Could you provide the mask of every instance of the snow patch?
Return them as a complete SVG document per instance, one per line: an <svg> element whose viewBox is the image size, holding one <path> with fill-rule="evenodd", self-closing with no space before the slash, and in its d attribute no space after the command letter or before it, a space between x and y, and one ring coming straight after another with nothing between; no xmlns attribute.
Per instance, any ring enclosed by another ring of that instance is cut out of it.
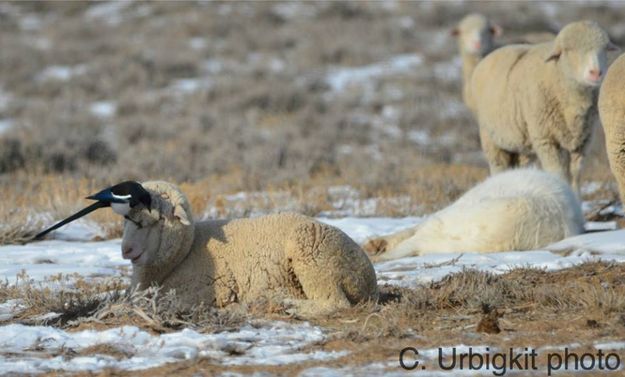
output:
<svg viewBox="0 0 625 377"><path fill-rule="evenodd" d="M116 114L117 110L117 106L115 102L109 101L97 101L99 102L94 102L90 105L89 110L91 114L99 118L103 118L103 119L112 117Z"/></svg>
<svg viewBox="0 0 625 377"><path fill-rule="evenodd" d="M13 300L8 300L3 303L0 303L0 321L5 321L11 319L21 311L27 308L23 303L22 300L12 299Z"/></svg>
<svg viewBox="0 0 625 377"><path fill-rule="evenodd" d="M297 18L314 18L317 14L317 10L311 3L301 2L282 2L277 4L271 8L271 12L276 15L286 20L289 20Z"/></svg>
<svg viewBox="0 0 625 377"><path fill-rule="evenodd" d="M307 323L293 324L282 322L267 322L256 326L248 325L244 326L237 331L211 334L202 334L190 329L156 336L132 326L125 326L101 331L87 330L76 332L67 332L57 328L14 324L0 327L0 365L0 369L5 373L38 373L61 370L74 372L81 371L97 371L106 368L129 370L138 370L156 367L171 362L209 358L225 365L245 365L249 364L280 365L311 360L329 360L344 356L349 352L323 351L304 352L300 350L309 345L322 342L326 337L322 330ZM99 345L108 345L130 356L118 360L110 356L98 354L78 357L60 356L49 358L49 354L64 351L65 355Z"/></svg>
<svg viewBox="0 0 625 377"><path fill-rule="evenodd" d="M0 119L0 135L1 135L9 131L14 125L14 120L12 119L7 118L3 119Z"/></svg>
<svg viewBox="0 0 625 377"><path fill-rule="evenodd" d="M389 60L365 66L357 67L341 67L331 69L327 75L325 80L334 92L339 92L345 90L348 86L355 85L363 85L375 78L396 74L407 73L422 64L423 60L422 56L415 54L406 54L393 57Z"/></svg>
<svg viewBox="0 0 625 377"><path fill-rule="evenodd" d="M114 1L96 2L87 9L85 13L85 17L90 20L102 20L112 26L117 25L123 21L122 12L131 6L133 2L128 0L119 0Z"/></svg>
<svg viewBox="0 0 625 377"><path fill-rule="evenodd" d="M19 18L19 26L22 30L27 31L35 31L40 30L42 26L42 22L41 18L34 14L28 14Z"/></svg>
<svg viewBox="0 0 625 377"><path fill-rule="evenodd" d="M317 220L339 228L358 243L362 243L372 236L388 234L402 230L422 222L424 218L420 217L391 218L385 217L358 218L356 217L332 218L325 218L321 217Z"/></svg>
<svg viewBox="0 0 625 377"><path fill-rule="evenodd" d="M86 71L86 65L82 64L81 65L71 66L58 66L58 65L46 67L44 70L37 75L37 80L44 81L50 80L51 81L67 81L76 76L84 74Z"/></svg>
<svg viewBox="0 0 625 377"><path fill-rule="evenodd" d="M462 61L460 57L456 56L450 60L434 64L434 77L440 81L449 82L454 82L460 80L461 78Z"/></svg>
<svg viewBox="0 0 625 377"><path fill-rule="evenodd" d="M179 79L174 81L166 90L184 94L188 94L196 92L201 90L210 88L212 85L212 80L205 78L188 78L184 79Z"/></svg>
<svg viewBox="0 0 625 377"><path fill-rule="evenodd" d="M194 37L189 40L188 43L191 48L195 50L202 50L206 48L208 44L205 38L199 37Z"/></svg>
<svg viewBox="0 0 625 377"><path fill-rule="evenodd" d="M409 140L417 144L417 145L424 146L430 145L432 143L430 135L428 131L424 130L410 130L412 131L408 131L407 136Z"/></svg>

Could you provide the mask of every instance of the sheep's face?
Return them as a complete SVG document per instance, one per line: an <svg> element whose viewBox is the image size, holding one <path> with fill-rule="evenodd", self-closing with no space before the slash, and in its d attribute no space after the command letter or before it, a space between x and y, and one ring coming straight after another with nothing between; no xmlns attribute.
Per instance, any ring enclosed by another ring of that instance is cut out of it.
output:
<svg viewBox="0 0 625 377"><path fill-rule="evenodd" d="M558 35L554 43L554 47L546 61L557 61L560 68L566 76L584 86L589 87L599 87L607 69L607 55L608 51L613 51L617 49L610 41L606 32L593 22L583 21L567 25Z"/></svg>
<svg viewBox="0 0 625 377"><path fill-rule="evenodd" d="M456 28L452 30L452 35L457 37L459 46L462 51L467 54L482 56L486 55L494 46L494 38L502 34L502 29L498 26L492 23L485 17L479 14L471 14L463 18L463 19Z"/></svg>
<svg viewBox="0 0 625 377"><path fill-rule="evenodd" d="M152 194L152 207L148 208L142 205L138 205L130 210L125 220L122 247L122 258L131 260L133 267L164 268L163 266L175 266L186 256L193 238L193 225L191 219L191 215L188 204L180 192L161 192L163 183L159 182L158 191L152 190L149 183L142 185Z"/></svg>

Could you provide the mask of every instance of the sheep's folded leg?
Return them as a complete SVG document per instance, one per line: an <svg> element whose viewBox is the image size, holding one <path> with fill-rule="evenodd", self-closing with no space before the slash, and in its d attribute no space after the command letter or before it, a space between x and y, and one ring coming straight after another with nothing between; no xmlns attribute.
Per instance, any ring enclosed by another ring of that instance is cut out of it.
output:
<svg viewBox="0 0 625 377"><path fill-rule="evenodd" d="M297 227L287 245L286 254L295 278L300 286L308 302L301 302L296 305L301 314L311 315L316 313L322 315L337 310L350 307L359 302L377 298L377 284L373 267L367 257L356 243L339 230L324 224L310 222Z"/></svg>

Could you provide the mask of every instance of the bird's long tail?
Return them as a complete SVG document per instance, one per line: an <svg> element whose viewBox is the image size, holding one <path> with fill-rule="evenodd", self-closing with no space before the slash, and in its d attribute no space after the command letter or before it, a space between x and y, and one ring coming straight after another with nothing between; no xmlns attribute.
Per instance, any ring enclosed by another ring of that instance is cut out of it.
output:
<svg viewBox="0 0 625 377"><path fill-rule="evenodd" d="M37 240L41 238L50 232L66 224L71 222L92 212L100 208L109 206L111 204L99 201L83 209L63 220L49 228L41 232L34 236L32 240Z"/></svg>

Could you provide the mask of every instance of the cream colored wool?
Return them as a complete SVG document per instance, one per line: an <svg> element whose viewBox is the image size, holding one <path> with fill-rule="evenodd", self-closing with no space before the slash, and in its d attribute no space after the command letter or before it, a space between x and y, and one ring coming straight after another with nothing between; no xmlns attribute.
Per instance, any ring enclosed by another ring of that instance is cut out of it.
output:
<svg viewBox="0 0 625 377"><path fill-rule="evenodd" d="M582 163L590 142L597 113L596 104L599 81L590 79L593 72L604 73L607 65L606 51L613 48L605 31L594 22L582 21L569 24L561 30L554 41L536 45L512 45L500 48L490 54L478 64L471 78L471 87L474 103L474 111L479 123L482 147L490 166L491 173L496 173L517 165L520 158L536 155L544 169L559 175L573 184L574 189L579 192L579 182Z"/></svg>
<svg viewBox="0 0 625 377"><path fill-rule="evenodd" d="M598 105L601 122L604 129L606 146L610 167L619 187L621 202L625 204L625 55L621 55L612 64L609 69L601 86Z"/></svg>
<svg viewBox="0 0 625 377"><path fill-rule="evenodd" d="M415 227L390 235L371 240L363 247L369 251L386 252L374 258L384 260L434 253L457 252L492 252L536 249L582 232L584 220L581 210L581 205L568 184L555 175L535 169L517 169L492 176L467 192L454 203L446 208L432 215Z"/></svg>
<svg viewBox="0 0 625 377"><path fill-rule="evenodd" d="M474 69L481 59L496 48L495 37L502 35L502 29L482 14L472 13L465 16L452 31L452 35L456 36L462 63L462 68L463 90L462 94L465 105L470 108L471 99L470 86L470 79Z"/></svg>
<svg viewBox="0 0 625 377"><path fill-rule="evenodd" d="M222 307L234 302L248 302L263 296L281 296L289 300L299 314L306 315L324 314L368 300L376 300L378 293L375 272L367 256L357 244L338 229L298 214L278 214L249 219L225 220L193 222L189 203L177 187L165 182L148 182L143 185L152 195L152 210L139 206L132 209L125 224L122 248L125 257L132 256L133 262L132 286L145 288L153 284L161 285L165 290L175 289L177 295L189 306L205 303Z"/></svg>

